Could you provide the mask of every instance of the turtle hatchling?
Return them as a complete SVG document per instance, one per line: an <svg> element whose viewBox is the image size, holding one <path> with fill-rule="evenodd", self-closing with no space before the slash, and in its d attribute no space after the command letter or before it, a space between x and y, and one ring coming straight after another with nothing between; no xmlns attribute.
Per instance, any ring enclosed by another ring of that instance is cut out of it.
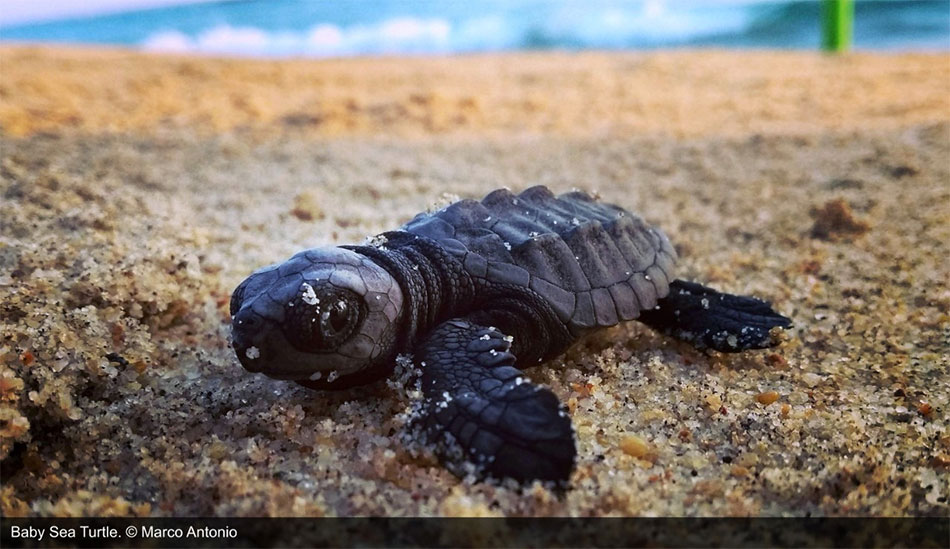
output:
<svg viewBox="0 0 950 549"><path fill-rule="evenodd" d="M664 233L623 208L597 201L579 191L556 196L540 185L516 195L500 188L480 201L464 199L434 213L421 213L397 230L376 235L368 244L303 250L283 263L256 270L235 289L230 304L233 348L245 369L322 390L343 389L379 380L394 372L397 354L411 354L419 370L423 398L409 423L408 430L434 450L444 465L458 475L567 482L578 455L571 419L552 391L527 380L519 371L562 354L576 339L594 330L636 319L654 329L703 349L731 352L774 346L773 329L790 327L790 321L758 298L732 295L674 277L677 255Z"/></svg>

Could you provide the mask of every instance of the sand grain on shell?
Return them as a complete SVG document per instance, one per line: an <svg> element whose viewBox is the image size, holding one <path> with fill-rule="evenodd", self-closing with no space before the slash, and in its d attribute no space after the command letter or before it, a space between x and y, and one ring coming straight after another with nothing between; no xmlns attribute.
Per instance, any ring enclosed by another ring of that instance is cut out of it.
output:
<svg viewBox="0 0 950 549"><path fill-rule="evenodd" d="M890 57L857 56L848 66L869 85L837 117L783 118L770 111L804 112L823 101L813 87L828 60L811 54L713 54L591 55L586 73L559 70L559 55L412 61L402 68L360 60L381 74L423 90L464 89L462 74L488 64L518 76L503 94L573 90L543 115L568 121L567 130L550 132L526 110L492 110L482 125L438 136L399 113L393 125L420 134L411 139L380 136L375 122L338 135L236 116L224 100L220 119L205 117L186 95L167 94L164 117L128 118L104 111L100 97L57 83L98 62L123 82L150 76L184 88L198 73L239 97L252 91L218 72L274 71L275 78L310 71L344 83L350 62L276 64L157 57L136 65L132 54L8 48L0 51L4 63L0 200L0 507L5 515L548 515L947 514L950 444L946 415L950 401L950 295L944 282L950 278L950 110L933 109L949 99L946 56L910 56L903 68ZM427 456L411 454L398 440L409 398L397 382L322 394L243 372L227 343L229 291L252 270L312 246L359 242L453 196L478 197L497 187L523 188L540 182L562 192L578 186L638 212L667 232L680 254L679 276L769 299L796 323L784 345L772 351L736 355L702 354L633 323L589 337L553 362L526 371L533 380L548 384L571 409L581 455L571 490L562 498L539 486L526 489L462 483ZM692 92L661 94L634 78L627 93L651 98L653 105L627 125L619 103L595 103L587 123L571 127L594 80L609 83L631 59ZM759 111L721 104L691 119L695 106L754 88ZM684 114L670 122L678 140L663 133L653 112ZM736 68L737 77L709 78L710 64ZM120 84L113 99L130 106L135 94ZM401 100L402 87L364 92ZM899 96L896 72L917 95ZM478 101L491 102L493 95L476 87ZM828 233L814 232L819 220L829 219ZM34 109L36 121L12 115ZM264 94L263 105L283 108Z"/></svg>

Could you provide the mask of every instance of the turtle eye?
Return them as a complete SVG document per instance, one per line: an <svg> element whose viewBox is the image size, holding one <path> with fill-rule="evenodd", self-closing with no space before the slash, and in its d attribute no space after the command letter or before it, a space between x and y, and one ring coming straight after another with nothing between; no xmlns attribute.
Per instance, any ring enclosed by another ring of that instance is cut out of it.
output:
<svg viewBox="0 0 950 549"><path fill-rule="evenodd" d="M338 339L344 339L350 335L358 317L358 310L354 307L350 307L347 302L341 299L321 312L320 330L323 341L334 341Z"/></svg>
<svg viewBox="0 0 950 549"><path fill-rule="evenodd" d="M356 295L346 291L327 291L323 289L316 289L305 283L299 295L285 309L284 333L290 343L300 351L315 353L333 351L347 340L357 329L363 316L360 300Z"/></svg>
<svg viewBox="0 0 950 549"><path fill-rule="evenodd" d="M341 301L338 307L334 307L331 311L329 320L331 329L335 332L340 332L344 330L349 321L351 316L345 302Z"/></svg>

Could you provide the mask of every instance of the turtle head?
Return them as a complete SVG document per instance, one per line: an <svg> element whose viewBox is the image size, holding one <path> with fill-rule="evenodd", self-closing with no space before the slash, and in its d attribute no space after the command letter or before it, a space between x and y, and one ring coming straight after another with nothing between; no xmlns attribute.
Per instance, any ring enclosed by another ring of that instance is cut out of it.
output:
<svg viewBox="0 0 950 549"><path fill-rule="evenodd" d="M242 282L232 294L230 305L232 320L232 345L242 365L249 371L263 373L274 378L316 382L320 380L331 382L338 377L360 373L389 358L395 350L398 319L404 299L400 287L387 271L366 257L349 250L338 248L319 248L298 253L283 263L258 270Z"/></svg>

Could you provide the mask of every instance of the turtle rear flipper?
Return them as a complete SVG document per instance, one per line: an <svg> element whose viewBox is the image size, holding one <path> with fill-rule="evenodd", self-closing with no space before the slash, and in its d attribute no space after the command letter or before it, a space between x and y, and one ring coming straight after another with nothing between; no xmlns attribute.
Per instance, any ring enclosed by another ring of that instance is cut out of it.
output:
<svg viewBox="0 0 950 549"><path fill-rule="evenodd" d="M722 293L694 282L675 280L670 285L670 294L658 302L658 308L642 311L639 320L657 330L690 343L699 349L711 348L721 352L737 352L745 350L766 348L776 345L770 333L772 327L787 328L791 326L790 320L772 309L770 303L753 297Z"/></svg>
<svg viewBox="0 0 950 549"><path fill-rule="evenodd" d="M459 318L440 324L422 344L416 357L422 367L422 388L425 401L411 428L432 444L447 467L460 476L470 473L480 476L509 477L519 481L541 480L566 481L574 466L576 451L573 428L567 414L552 391L527 381L513 365L516 357L508 352L510 344L501 332Z"/></svg>

